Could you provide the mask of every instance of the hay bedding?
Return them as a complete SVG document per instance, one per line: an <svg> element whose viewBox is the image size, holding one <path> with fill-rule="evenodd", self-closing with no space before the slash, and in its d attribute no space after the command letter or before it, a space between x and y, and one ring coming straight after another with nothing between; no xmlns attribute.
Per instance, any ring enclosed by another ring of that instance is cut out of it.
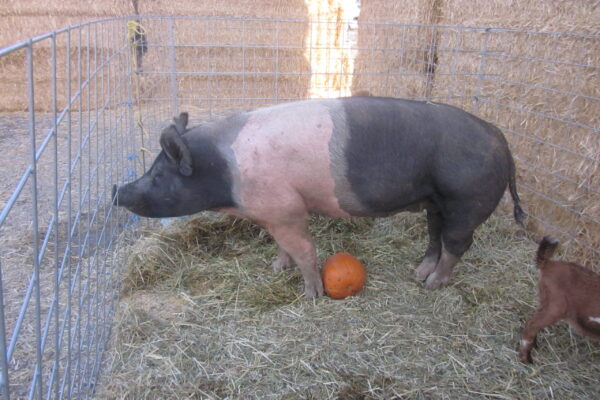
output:
<svg viewBox="0 0 600 400"><path fill-rule="evenodd" d="M365 263L368 273L367 288L357 296L340 301L327 298L311 300L302 297L302 279L298 271L271 272L266 268L276 253L276 246L265 232L249 221L203 214L148 234L131 246L107 373L100 386L99 398L156 399L176 398L237 399L470 399L588 399L600 397L600 346L586 339L573 336L564 322L539 335L539 350L533 354L536 363L532 368L518 363L515 350L523 321L534 311L536 274L532 259L536 246L519 235L513 220L495 215L477 231L475 243L459 265L452 286L433 292L426 292L413 276L415 265L427 245L425 215L408 214L386 219L327 220L315 217L311 226L316 238L321 263L333 251L350 251Z"/></svg>

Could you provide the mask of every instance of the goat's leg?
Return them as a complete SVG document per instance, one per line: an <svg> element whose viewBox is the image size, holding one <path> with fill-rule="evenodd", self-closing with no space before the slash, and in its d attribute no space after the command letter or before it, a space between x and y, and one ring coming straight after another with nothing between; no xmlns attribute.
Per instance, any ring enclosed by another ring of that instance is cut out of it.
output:
<svg viewBox="0 0 600 400"><path fill-rule="evenodd" d="M553 307L539 307L534 314L526 323L523 330L518 352L520 361L524 363L532 363L531 352L532 348L536 345L537 335L539 331L553 324L562 319L563 315L559 307L555 306Z"/></svg>

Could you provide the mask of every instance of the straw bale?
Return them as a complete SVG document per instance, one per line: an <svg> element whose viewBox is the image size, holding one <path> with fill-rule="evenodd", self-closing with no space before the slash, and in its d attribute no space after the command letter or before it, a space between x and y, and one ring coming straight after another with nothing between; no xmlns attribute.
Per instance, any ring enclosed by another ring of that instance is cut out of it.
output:
<svg viewBox="0 0 600 400"><path fill-rule="evenodd" d="M499 27L528 30L600 34L600 8L598 2L586 0L540 0L536 1L502 0L453 0L443 2L442 11L440 21L441 25L452 25L486 27Z"/></svg>
<svg viewBox="0 0 600 400"><path fill-rule="evenodd" d="M173 43L178 45L176 60L178 72L193 72L195 75L182 75L177 84L184 92L197 97L213 98L246 96L268 99L294 99L307 97L310 75L310 69L304 56L304 40L307 29L307 10L303 0L287 1L206 1L199 3L177 3L162 1L119 1L81 2L64 13L64 2L32 3L29 8L22 2L11 0L0 19L3 29L0 34L0 43L8 45L19 39L98 17L128 15L137 7L139 13L202 16L235 16L236 20L176 19L174 38L169 37L169 26L165 20L155 19L144 20L151 46L150 50L145 56L146 71L153 69L161 75L145 75L140 78L140 92L142 96L164 98L173 95L166 71L170 71L173 65L170 55L164 46ZM4 70L0 86L10 92L0 102L0 109L10 111L27 109L27 80L23 73L24 51L4 58L3 63L12 66ZM49 111L51 102L49 68L42 74L36 67L36 108ZM43 47L49 47L49 40L35 45L34 58L41 60L49 54ZM296 18L296 21L270 21L246 19L255 17ZM64 96L64 78L59 78L59 97ZM62 61L65 51L58 44L58 56ZM257 72L245 79L241 73ZM207 93L191 93L193 89L202 89ZM275 101L260 101L255 105L264 105ZM71 82L74 89L77 85L75 76ZM184 46L198 46L194 51ZM59 108L67 103L61 98ZM86 52L84 35L82 52ZM59 75L65 65L59 65ZM204 65L197 68L196 62ZM122 40L118 45L122 51Z"/></svg>
<svg viewBox="0 0 600 400"><path fill-rule="evenodd" d="M71 31L70 55L71 81L71 97L77 92L79 79L84 83L97 67L111 57L110 67L101 68L90 84L81 91L85 98L88 90L101 91L102 78L106 82L115 78L115 74L124 73L128 66L128 48L123 35L125 28L123 20L99 25L94 24ZM20 49L0 58L1 71L0 88L5 94L0 100L0 109L4 111L25 111L28 107L27 91L28 81L26 60L27 54L26 49ZM51 51L51 38L33 44L34 99L36 109L42 111L50 111L52 106L51 79L52 64ZM67 105L67 76L68 72L67 57L67 33L62 33L56 36L56 65L57 107L59 111ZM89 108L97 107L95 95L90 101ZM87 98L82 103L83 110L88 108ZM79 109L79 102L77 98L72 108ZM78 58L81 57L81 71L79 71ZM102 106L104 102L98 99L98 107ZM81 32L81 47L78 41ZM120 97L113 101L124 101Z"/></svg>
<svg viewBox="0 0 600 400"><path fill-rule="evenodd" d="M269 18L306 19L307 15L307 8L304 0L204 0L200 2L175 2L167 0L138 0L139 14L145 15L203 16L211 16L243 18L246 17Z"/></svg>
<svg viewBox="0 0 600 400"><path fill-rule="evenodd" d="M30 37L38 36L82 21L79 17L73 16L68 16L64 17L60 16L44 19L45 17L25 15L27 16L3 15L0 18L0 48L8 46L25 40Z"/></svg>
<svg viewBox="0 0 600 400"><path fill-rule="evenodd" d="M28 81L25 50L20 50L0 59L0 67L7 78L0 80L0 91L7 94L0 98L0 111L25 111L29 108L28 94ZM34 100L36 111L50 111L52 107L52 100L50 68L50 49L46 47L36 47L33 53L34 63ZM57 107L59 111L67 105L67 97L66 88L67 84L66 73L66 48L57 48ZM76 61L77 53L73 48L71 54L72 61L71 65L73 73L71 81L72 96L77 89ZM87 69L82 72L82 81L86 79ZM87 54L87 47L81 47L82 54ZM79 103L77 100L72 108L77 109ZM87 102L85 99L83 109L87 109ZM89 89L84 89L84 96L86 96Z"/></svg>
<svg viewBox="0 0 600 400"><path fill-rule="evenodd" d="M120 16L132 14L132 8L129 1L107 0L70 2L67 6L64 1L51 1L41 2L35 1L31 2L12 0L6 0L9 4L0 8L0 47L4 47L12 44L68 26L103 17Z"/></svg>
<svg viewBox="0 0 600 400"><path fill-rule="evenodd" d="M143 62L142 86L143 98L171 98L175 95L195 107L199 106L211 109L215 106L232 107L240 106L251 107L272 104L285 99L302 99L307 97L310 83L310 67L304 53L304 42L307 31L307 21L252 20L212 19L177 19L173 21L149 18L141 21L146 29L149 48ZM170 49L171 43L175 45L175 52ZM175 93L173 93L173 79L175 79Z"/></svg>
<svg viewBox="0 0 600 400"><path fill-rule="evenodd" d="M370 0L361 2L358 31L358 53L355 62L353 85L352 92L366 90L374 95L399 97L422 98L427 92L432 71L428 68L433 60L432 48L436 41L435 30L429 27L409 24L435 24L439 16L440 0L415 0L398 2L393 0L375 1ZM390 24L386 21L395 21L410 25Z"/></svg>
<svg viewBox="0 0 600 400"><path fill-rule="evenodd" d="M28 1L16 0L3 0L0 12L0 16L8 16L12 15L19 16L30 16L47 17L51 15L73 16L77 17L81 15L94 15L98 17L121 15L126 15L133 12L132 0L81 0L73 1L39 0Z"/></svg>
<svg viewBox="0 0 600 400"><path fill-rule="evenodd" d="M175 2L163 0L88 0L66 3L60 0L38 1L27 2L18 0L5 0L0 12L0 48L16 42L73 24L104 17L133 15L136 11L134 5L137 1L138 14L157 15L190 16L217 16L243 18L253 17L267 18L307 19L307 11L304 0L283 1L279 0L224 0L218 1L214 0L198 2Z"/></svg>
<svg viewBox="0 0 600 400"><path fill-rule="evenodd" d="M402 1L388 0L362 0L360 13L359 22L375 22L392 21L401 22L409 24L422 24L432 20L433 3L438 3L438 0L429 0L425 1L413 0Z"/></svg>

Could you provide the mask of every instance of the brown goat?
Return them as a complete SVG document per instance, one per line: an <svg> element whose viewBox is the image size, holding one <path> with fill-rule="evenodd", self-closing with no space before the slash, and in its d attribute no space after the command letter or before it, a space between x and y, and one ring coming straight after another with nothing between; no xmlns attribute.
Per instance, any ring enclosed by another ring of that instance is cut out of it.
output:
<svg viewBox="0 0 600 400"><path fill-rule="evenodd" d="M536 341L536 336L540 330L564 319L580 334L600 341L600 276L589 269L571 262L550 260L558 245L558 240L546 235L540 242L537 253L536 263L540 273L538 286L539 304L532 318L528 320L524 327L519 349L519 358L523 363L532 363L530 352Z"/></svg>

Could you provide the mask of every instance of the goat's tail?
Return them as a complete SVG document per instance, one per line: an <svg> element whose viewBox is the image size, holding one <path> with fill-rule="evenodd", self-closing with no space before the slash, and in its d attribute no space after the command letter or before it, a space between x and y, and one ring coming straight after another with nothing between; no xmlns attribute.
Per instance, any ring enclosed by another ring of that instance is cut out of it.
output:
<svg viewBox="0 0 600 400"><path fill-rule="evenodd" d="M526 216L523 210L520 205L520 199L517 192L516 187L516 169L513 157L509 153L509 189L514 205L514 217L516 221L519 225L524 226L524 221Z"/></svg>
<svg viewBox="0 0 600 400"><path fill-rule="evenodd" d="M551 236L545 236L541 241L538 248L536 259L536 263L538 268L543 268L544 263L550 259L553 255L559 243L558 240Z"/></svg>

